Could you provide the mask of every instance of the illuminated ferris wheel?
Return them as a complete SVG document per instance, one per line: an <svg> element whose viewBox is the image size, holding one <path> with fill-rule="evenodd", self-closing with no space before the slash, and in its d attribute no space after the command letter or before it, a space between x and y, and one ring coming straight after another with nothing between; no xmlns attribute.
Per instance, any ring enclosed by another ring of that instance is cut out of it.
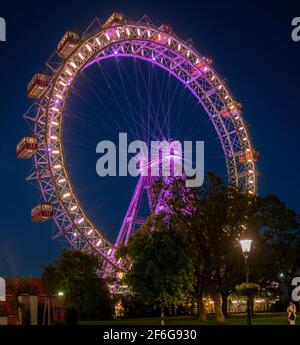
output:
<svg viewBox="0 0 300 345"><path fill-rule="evenodd" d="M63 236L75 248L100 255L112 266L119 266L114 257L116 245L127 241L137 224L142 224L138 211L143 191L149 187L149 179L140 177L130 203L115 243L108 241L101 230L95 226L83 208L73 188L65 162L63 140L63 122L65 110L72 86L81 72L96 62L118 56L124 56L143 60L156 65L175 77L186 87L204 108L215 129L222 147L226 164L229 184L244 192L256 194L256 162L259 153L253 148L246 125L242 116L242 105L236 101L220 77L213 68L211 59L199 54L191 45L176 36L169 25L163 24L156 28L145 16L138 22L128 21L122 13L115 13L103 24L97 23L96 29L81 35L74 31L66 32L58 45L55 53L47 63L47 72L37 72L27 87L28 97L34 100L34 104L24 117L33 123L33 133L22 139L17 147L17 158L32 158L34 162L34 172L26 179L37 181L43 201L32 210L32 221L40 222L53 218L58 230L58 236Z"/></svg>

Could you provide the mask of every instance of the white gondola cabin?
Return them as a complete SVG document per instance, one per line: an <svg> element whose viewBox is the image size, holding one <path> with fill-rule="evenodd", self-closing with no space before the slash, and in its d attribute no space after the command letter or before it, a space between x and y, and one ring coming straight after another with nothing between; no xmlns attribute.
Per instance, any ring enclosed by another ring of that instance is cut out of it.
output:
<svg viewBox="0 0 300 345"><path fill-rule="evenodd" d="M37 138L33 135L31 135L23 138L18 144L16 148L16 154L17 158L22 159L27 159L31 157L38 149L38 142Z"/></svg>
<svg viewBox="0 0 300 345"><path fill-rule="evenodd" d="M31 212L31 216L32 222L43 222L53 217L53 207L51 203L47 203L45 202L43 203L42 203L33 208Z"/></svg>
<svg viewBox="0 0 300 345"><path fill-rule="evenodd" d="M43 72L37 72L34 76L30 82L27 87L27 94L29 98L37 99L41 98L47 89L50 84L51 80L51 78L47 73Z"/></svg>
<svg viewBox="0 0 300 345"><path fill-rule="evenodd" d="M58 44L57 49L58 54L64 58L67 58L79 45L81 41L81 37L80 36L76 31L71 31L71 30L66 32Z"/></svg>

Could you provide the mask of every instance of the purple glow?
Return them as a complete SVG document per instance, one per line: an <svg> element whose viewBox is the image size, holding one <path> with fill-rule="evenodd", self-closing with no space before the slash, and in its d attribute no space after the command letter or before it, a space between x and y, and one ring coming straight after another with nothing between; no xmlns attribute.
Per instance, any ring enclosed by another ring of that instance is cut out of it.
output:
<svg viewBox="0 0 300 345"><path fill-rule="evenodd" d="M84 70L96 62L110 58L114 56L127 57L134 57L147 62L153 62L152 66L157 65L169 73L186 86L204 108L206 107L201 98L194 89L192 85L197 83L191 74L188 76L182 77L166 65L164 65L164 56L157 52L151 54L147 53L145 58L143 48L136 54L132 48L132 53L128 52L124 54L124 48L122 44L118 45L112 40L113 43L107 49L104 56L100 54L93 60L83 65L83 70ZM116 241L116 245L122 242L126 243L135 224L140 224L143 220L136 217L138 206L144 191L153 183L146 179L142 179L138 183L133 196L120 230ZM160 199L156 208L156 212L165 210L168 211L168 208L163 199L167 199L171 197L170 191L166 191L163 198ZM174 153L170 157L171 167L171 171L174 171L174 166L175 162ZM137 44L142 47L141 44L141 40L136 40L128 39L128 42L132 42ZM84 221L84 218L74 220L77 225ZM71 85L72 79L66 80L67 86ZM209 71L209 68L205 66L203 70L204 73ZM61 101L54 99L55 105L58 105ZM49 159L50 163L54 158L50 155ZM107 33L108 38L113 37L112 32L110 32L110 37ZM52 126L59 124L50 124L50 134ZM99 246L101 242L99 240L95 246ZM216 115L209 114L212 118L216 117ZM107 251L104 256L111 255ZM117 265L121 267L123 265L118 262ZM153 55L157 53L158 59ZM150 49L155 50L151 45ZM50 147L47 151L51 152ZM44 191L42 190L45 201ZM54 217L55 222L59 225ZM191 80L187 80L187 78L191 78ZM115 264L114 260L111 261Z"/></svg>

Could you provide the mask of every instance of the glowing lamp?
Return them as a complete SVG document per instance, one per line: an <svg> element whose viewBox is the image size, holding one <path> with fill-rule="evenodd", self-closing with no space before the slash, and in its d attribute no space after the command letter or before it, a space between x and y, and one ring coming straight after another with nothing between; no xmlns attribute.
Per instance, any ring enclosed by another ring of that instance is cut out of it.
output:
<svg viewBox="0 0 300 345"><path fill-rule="evenodd" d="M252 240L241 240L240 242L243 254L248 256L250 252L251 248Z"/></svg>

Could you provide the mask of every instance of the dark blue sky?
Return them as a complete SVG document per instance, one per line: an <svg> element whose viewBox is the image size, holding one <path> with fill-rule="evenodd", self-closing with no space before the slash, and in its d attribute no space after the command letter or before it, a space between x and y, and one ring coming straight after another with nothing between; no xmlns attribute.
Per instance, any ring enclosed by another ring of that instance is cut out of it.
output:
<svg viewBox="0 0 300 345"><path fill-rule="evenodd" d="M95 16L105 19L115 10L120 10L133 20L137 20L145 14L149 15L154 24L171 23L176 34L182 38L192 38L197 51L213 58L215 68L227 82L234 96L242 101L244 106L244 116L250 127L250 132L254 145L260 150L261 158L259 165L259 194L275 193L290 207L299 212L300 179L299 144L300 114L299 100L300 64L300 42L296 43L291 40L291 19L300 15L299 3L287 1L280 4L260 1L229 1L187 1L175 3L162 1L90 1L86 3L73 1L41 2L28 1L21 4L3 1L0 10L0 16L5 18L7 23L7 42L0 42L0 92L1 139L0 154L1 163L0 176L1 186L0 263L0 276L35 276L39 274L42 266L57 257L63 244L50 239L55 227L50 222L40 225L32 224L30 220L30 209L40 200L37 188L23 181L31 167L31 161L18 161L15 157L15 147L19 139L28 133L29 128L21 117L31 103L26 97L26 85L36 71L43 69L43 64L51 54L63 33L70 28L85 29ZM73 167L72 171L75 187L85 206L98 224L105 226L107 236L113 238L129 198L129 187L124 189L124 181L110 183L99 181L95 173L96 156L94 152L96 143L106 134L103 130L98 136L97 126L101 126L100 120L95 120L93 131L84 130L80 138L75 140L79 122L66 121L66 161ZM218 143L212 130L205 119L197 125L202 129L200 138L207 141L209 168L218 170L220 160ZM78 111L86 113L86 122L92 121L94 115L86 110L83 103L77 106L78 99L72 96L69 111L73 114ZM84 80L79 80L78 84L89 103L96 105L96 100L84 85ZM105 90L106 86L99 81L99 70L92 70L85 75ZM191 98L183 108L186 113L193 114L194 105ZM112 77L117 69L116 62L114 66L105 65ZM100 188L104 194L106 200L96 201ZM132 68L130 62L124 61L121 68ZM140 65L140 71L147 71L147 67ZM158 72L157 78L164 77ZM175 81L170 87L176 88ZM181 94L186 98L184 89ZM76 144L80 150L76 152Z"/></svg>

